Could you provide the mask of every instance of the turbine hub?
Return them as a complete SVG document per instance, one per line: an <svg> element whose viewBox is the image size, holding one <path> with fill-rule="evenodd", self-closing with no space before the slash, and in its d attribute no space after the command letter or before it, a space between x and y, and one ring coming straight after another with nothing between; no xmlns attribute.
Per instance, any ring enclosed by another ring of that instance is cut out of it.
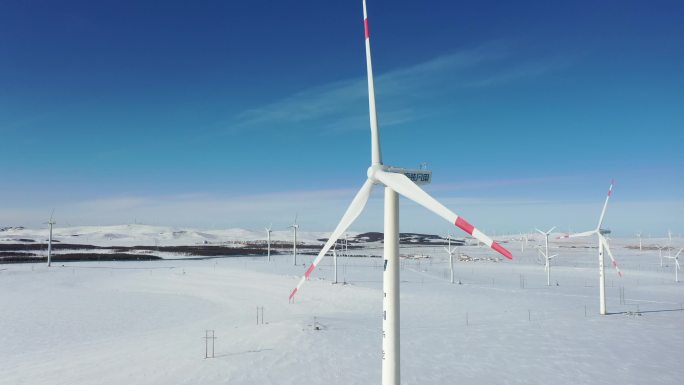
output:
<svg viewBox="0 0 684 385"><path fill-rule="evenodd" d="M374 183L380 183L375 176L378 170L383 171L385 170L385 166L381 164L372 164L367 170L367 177Z"/></svg>

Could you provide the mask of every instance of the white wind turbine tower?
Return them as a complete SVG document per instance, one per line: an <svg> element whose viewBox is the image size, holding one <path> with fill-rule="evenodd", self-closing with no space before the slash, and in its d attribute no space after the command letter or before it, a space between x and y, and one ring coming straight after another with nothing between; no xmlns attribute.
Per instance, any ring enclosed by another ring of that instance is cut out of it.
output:
<svg viewBox="0 0 684 385"><path fill-rule="evenodd" d="M453 256L454 252L458 249L452 249L451 244L451 234L449 233L447 237L448 241L448 247L444 248L446 252L447 252L449 256L450 272L450 283L454 284L454 271L453 260Z"/></svg>
<svg viewBox="0 0 684 385"><path fill-rule="evenodd" d="M297 233L299 226L296 221L297 221L297 216L296 214L293 224L288 227L293 229L293 265L297 266L296 265L297 251L296 247L297 243Z"/></svg>
<svg viewBox="0 0 684 385"><path fill-rule="evenodd" d="M267 233L267 261L271 262L271 238L272 228L272 224L270 224L269 227L265 228L265 229Z"/></svg>
<svg viewBox="0 0 684 385"><path fill-rule="evenodd" d="M680 270L680 265L678 261L680 253L684 250L684 248L680 248L680 249L676 254L674 257L670 256L666 256L666 258L671 259L673 259L675 262L674 270L675 272L675 282L678 282L678 270Z"/></svg>
<svg viewBox="0 0 684 385"><path fill-rule="evenodd" d="M50 267L51 265L51 255L52 243L53 225L56 224L56 223L53 218L54 213L54 209L51 214L49 222L47 223L49 226L48 250L47 253L47 266Z"/></svg>
<svg viewBox="0 0 684 385"><path fill-rule="evenodd" d="M642 234L640 232L635 235L638 237L639 241L639 250L642 251Z"/></svg>
<svg viewBox="0 0 684 385"><path fill-rule="evenodd" d="M382 380L382 385L400 385L399 269L399 194L421 205L446 220L454 224L485 244L508 258L512 258L511 253L496 242L433 198L417 185L429 183L431 179L431 172L426 170L401 168L388 166L382 163L375 100L366 1L363 1L366 58L368 82L369 110L371 134L371 164L366 173L368 178L354 198L326 243L289 296L291 301L312 272L336 241L349 227L362 211L369 198L374 185L384 186L384 254L383 287Z"/></svg>
<svg viewBox="0 0 684 385"><path fill-rule="evenodd" d="M597 234L599 247L599 290L600 312L601 315L606 315L605 284L604 254L604 250L607 252L619 276L622 277L622 274L610 250L608 242L604 235L607 231L601 229L608 202L611 196L614 182L612 180L611 182L603 208L599 220L597 227L593 230L574 234L566 235L560 238L568 238L583 237Z"/></svg>
<svg viewBox="0 0 684 385"><path fill-rule="evenodd" d="M542 253L545 259L545 270L547 274L547 286L550 286L550 260L558 255L557 254L550 256L549 254L548 239L550 234L555 228L555 226L548 230L549 231L544 232L538 229L535 230L545 237L545 251Z"/></svg>

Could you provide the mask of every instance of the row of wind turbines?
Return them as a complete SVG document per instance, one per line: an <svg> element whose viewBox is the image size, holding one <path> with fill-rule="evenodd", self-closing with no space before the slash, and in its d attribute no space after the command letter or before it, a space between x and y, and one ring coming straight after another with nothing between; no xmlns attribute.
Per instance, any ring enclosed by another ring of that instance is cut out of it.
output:
<svg viewBox="0 0 684 385"><path fill-rule="evenodd" d="M295 215L294 221L291 225L287 227L292 229L293 242L292 243L292 258L293 266L297 266L297 234L299 230L299 226L297 223L298 215ZM267 236L267 261L271 262L271 236L273 232L273 225L272 223L265 229ZM348 239L346 233L343 245L345 252L345 254L348 249ZM337 271L336 258L335 254L335 271Z"/></svg>

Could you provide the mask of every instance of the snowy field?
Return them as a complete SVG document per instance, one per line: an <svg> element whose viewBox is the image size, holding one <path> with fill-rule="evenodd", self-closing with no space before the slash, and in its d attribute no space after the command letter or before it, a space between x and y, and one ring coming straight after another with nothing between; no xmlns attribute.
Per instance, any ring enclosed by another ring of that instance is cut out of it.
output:
<svg viewBox="0 0 684 385"><path fill-rule="evenodd" d="M381 260L377 258L339 258L339 279L347 284L332 284L332 258L327 258L291 304L286 299L306 266L292 266L292 256L279 255L270 263L259 257L123 262L62 263L49 269L42 264L0 265L0 384L346 384L376 384L380 382L381 328ZM598 316L598 277L596 239L592 238L567 241L553 241L552 286L546 287L546 274L531 243L523 253L519 241L511 240L504 245L514 253L514 261L455 262L457 284L449 284L448 256L441 247L402 248L402 254L430 255L429 259L402 259L401 292L402 384L684 384L684 309L684 283L675 284L673 266L666 261L661 269L657 250L634 250L635 239L611 239L611 247L625 275L620 279L606 260L608 316ZM216 331L215 358L205 359L205 332L208 328ZM469 246L458 250L473 257L495 255L486 249ZM264 307L264 324L257 324L256 307ZM667 243L666 239L644 241L646 245ZM312 256L300 256L301 263L311 261Z"/></svg>

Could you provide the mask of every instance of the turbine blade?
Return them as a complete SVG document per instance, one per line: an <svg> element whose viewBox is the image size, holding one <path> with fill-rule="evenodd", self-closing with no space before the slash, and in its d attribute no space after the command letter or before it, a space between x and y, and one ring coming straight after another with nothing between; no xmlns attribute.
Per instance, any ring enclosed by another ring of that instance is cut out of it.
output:
<svg viewBox="0 0 684 385"><path fill-rule="evenodd" d="M678 257L684 248L680 248L680 250L676 253L675 258L678 259Z"/></svg>
<svg viewBox="0 0 684 385"><path fill-rule="evenodd" d="M599 220L597 228L597 230L601 228L605 214L608 202L612 194L613 184L614 186L614 180L612 180L607 193L606 200L605 200Z"/></svg>
<svg viewBox="0 0 684 385"><path fill-rule="evenodd" d="M548 230L545 234L550 234L556 227L557 226L553 226L552 228Z"/></svg>
<svg viewBox="0 0 684 385"><path fill-rule="evenodd" d="M604 236L603 235L599 235L599 241L603 243L603 245L612 261L612 263L617 272L620 277L624 276L623 275L618 266L617 262L613 256L608 243Z"/></svg>
<svg viewBox="0 0 684 385"><path fill-rule="evenodd" d="M404 175L396 173L392 173L380 170L375 173L375 177L387 186L409 199L419 204L460 228L480 241L509 259L512 259L512 254L485 234L441 204Z"/></svg>
<svg viewBox="0 0 684 385"><path fill-rule="evenodd" d="M589 231L578 233L571 234L560 237L558 238L573 238L589 236L594 234L598 232L596 230L592 230L590 231Z"/></svg>
<svg viewBox="0 0 684 385"><path fill-rule="evenodd" d="M551 256L550 255L549 259L553 259L555 257L559 255L557 254L555 254Z"/></svg>
<svg viewBox="0 0 684 385"><path fill-rule="evenodd" d="M363 6L365 37L366 60L367 66L368 98L369 98L369 111L371 135L372 164L382 164L381 153L379 139L379 130L378 126L373 76L371 55L368 18L366 7L366 1L363 0Z"/></svg>
<svg viewBox="0 0 684 385"><path fill-rule="evenodd" d="M583 237L595 234L596 232L597 234L597 230L593 230L584 232L581 233L567 234L560 236L556 237L556 239L575 238L579 237Z"/></svg>
<svg viewBox="0 0 684 385"><path fill-rule="evenodd" d="M373 183L369 178L361 188L354 198L335 229L326 243L317 256L306 271L304 275L296 286L289 295L289 299L291 300L315 268L337 240L349 227L362 211L368 200L373 187Z"/></svg>
<svg viewBox="0 0 684 385"><path fill-rule="evenodd" d="M539 233L543 235L546 235L546 233L540 230L535 228L535 230Z"/></svg>

